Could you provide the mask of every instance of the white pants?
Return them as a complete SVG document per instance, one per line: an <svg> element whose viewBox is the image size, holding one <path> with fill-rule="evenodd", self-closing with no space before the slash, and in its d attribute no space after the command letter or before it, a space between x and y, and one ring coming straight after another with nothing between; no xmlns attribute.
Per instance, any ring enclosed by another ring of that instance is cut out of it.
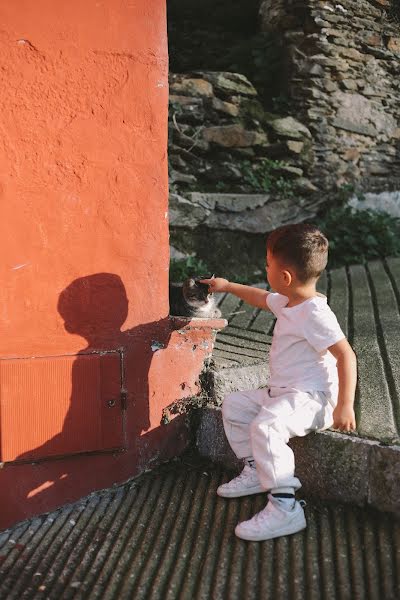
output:
<svg viewBox="0 0 400 600"><path fill-rule="evenodd" d="M304 392L288 388L265 388L257 390L231 393L225 397L222 407L223 421L226 435L231 446L238 458L253 457L261 484L266 490L287 487L297 489L301 487L300 481L294 474L295 467L293 452L286 443L291 437L304 436L310 432L327 429L334 423L332 415L336 402L325 392Z"/></svg>

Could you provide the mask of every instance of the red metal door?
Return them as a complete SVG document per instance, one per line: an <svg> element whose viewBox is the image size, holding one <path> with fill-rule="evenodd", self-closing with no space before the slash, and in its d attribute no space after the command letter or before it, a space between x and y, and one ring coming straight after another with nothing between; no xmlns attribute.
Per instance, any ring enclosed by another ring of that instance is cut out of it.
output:
<svg viewBox="0 0 400 600"><path fill-rule="evenodd" d="M122 366L120 352L109 352L101 354L82 354L71 356L0 360L0 462L31 460L88 452L104 451L124 447L124 407L122 403Z"/></svg>

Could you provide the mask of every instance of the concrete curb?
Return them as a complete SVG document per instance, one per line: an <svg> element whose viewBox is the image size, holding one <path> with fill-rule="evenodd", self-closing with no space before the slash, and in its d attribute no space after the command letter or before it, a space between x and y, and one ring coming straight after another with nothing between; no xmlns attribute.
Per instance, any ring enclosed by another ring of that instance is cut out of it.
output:
<svg viewBox="0 0 400 600"><path fill-rule="evenodd" d="M264 363L260 363L250 366L236 367L220 369L211 369L207 371L203 382L203 386L209 398L212 398L212 403L217 406L221 406L224 396L229 393L242 389L258 389L266 386L269 378L269 369L266 360Z"/></svg>
<svg viewBox="0 0 400 600"><path fill-rule="evenodd" d="M334 500L362 506L370 506L378 510L393 513L400 518L400 446L383 446L379 442L328 431L309 434L302 438L295 438L289 442L296 457L296 474L302 482L304 495L322 500ZM220 407L203 409L197 415L196 447L200 455L208 458L229 468L239 469L241 464L232 451L225 437Z"/></svg>

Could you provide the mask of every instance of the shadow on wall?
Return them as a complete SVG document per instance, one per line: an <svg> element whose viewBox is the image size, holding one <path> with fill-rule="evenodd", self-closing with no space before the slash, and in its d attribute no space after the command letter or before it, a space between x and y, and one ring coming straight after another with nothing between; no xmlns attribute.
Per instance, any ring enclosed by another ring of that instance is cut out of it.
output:
<svg viewBox="0 0 400 600"><path fill-rule="evenodd" d="M144 463L158 443L162 449L162 439L165 434L165 427L150 428L149 370L154 356L154 339L161 349L167 348L172 332L187 322L166 318L121 331L128 314L128 300L122 280L115 274L99 273L74 280L61 294L57 306L67 332L85 338L87 345L75 356L66 358L73 360L69 402L67 397L64 404L68 408L61 431L40 445L30 448L27 439L24 446L28 449L16 457L17 464L6 463L3 471L18 479L12 499L14 505L6 521L16 520L11 514L23 514L27 501L31 502L36 513L48 510L48 506L67 502L77 497L76 491L88 484L81 479L89 476L94 489L110 485L101 472L102 460L115 461L116 480L133 475L133 465ZM28 408L32 414L39 409L43 414L43 420L58 421L54 417L60 409L57 404ZM129 454L129 460L121 467L121 456ZM82 474L81 465L86 459L87 475ZM60 403L58 394L53 401ZM54 377L60 376L55 368ZM6 501L3 497L2 512ZM55 357L52 364L61 359Z"/></svg>

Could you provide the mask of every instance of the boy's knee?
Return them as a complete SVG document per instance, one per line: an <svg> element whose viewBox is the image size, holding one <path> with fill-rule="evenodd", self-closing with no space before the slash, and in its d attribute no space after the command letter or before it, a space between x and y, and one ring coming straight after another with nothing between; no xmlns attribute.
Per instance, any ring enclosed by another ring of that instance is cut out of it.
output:
<svg viewBox="0 0 400 600"><path fill-rule="evenodd" d="M232 392L234 393L227 394L224 398L222 405L222 410L223 418L227 420L233 419L236 417L242 403L242 396L240 392Z"/></svg>
<svg viewBox="0 0 400 600"><path fill-rule="evenodd" d="M260 433L264 435L270 435L282 431L283 425L279 418L275 416L267 417L257 417L251 422L250 427L251 435L256 435Z"/></svg>

